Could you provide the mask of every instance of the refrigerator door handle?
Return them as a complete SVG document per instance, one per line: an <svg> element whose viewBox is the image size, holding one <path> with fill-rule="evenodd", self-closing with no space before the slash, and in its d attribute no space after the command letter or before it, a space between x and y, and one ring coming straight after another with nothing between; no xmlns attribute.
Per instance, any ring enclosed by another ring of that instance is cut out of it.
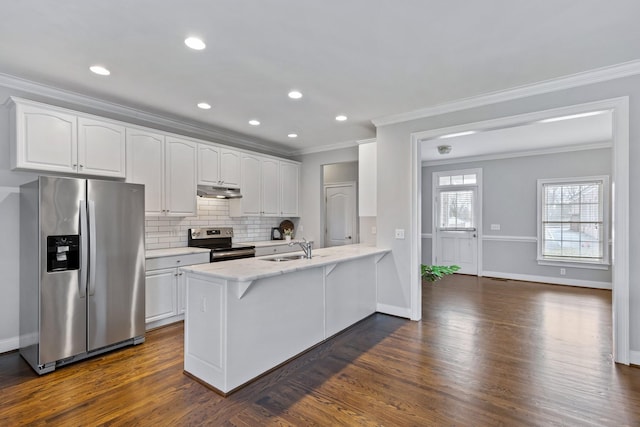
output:
<svg viewBox="0 0 640 427"><path fill-rule="evenodd" d="M85 200L80 200L80 238L81 236L80 253L81 259L80 272L79 289L80 298L85 298L86 296L87 281L88 275L87 269L88 265L88 235L89 235L87 219L87 204Z"/></svg>
<svg viewBox="0 0 640 427"><path fill-rule="evenodd" d="M89 295L91 296L95 294L96 268L96 236L95 203L92 199L88 201L89 225Z"/></svg>

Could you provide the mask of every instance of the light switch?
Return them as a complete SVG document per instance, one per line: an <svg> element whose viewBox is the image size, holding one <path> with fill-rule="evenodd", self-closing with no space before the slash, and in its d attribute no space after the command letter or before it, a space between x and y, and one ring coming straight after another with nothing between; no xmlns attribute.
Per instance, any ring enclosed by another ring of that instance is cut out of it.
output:
<svg viewBox="0 0 640 427"><path fill-rule="evenodd" d="M405 230L403 229L396 229L395 232L395 238L398 239L404 239L405 237Z"/></svg>
<svg viewBox="0 0 640 427"><path fill-rule="evenodd" d="M491 230L495 231L499 231L501 229L501 225L499 224L491 224L490 227Z"/></svg>

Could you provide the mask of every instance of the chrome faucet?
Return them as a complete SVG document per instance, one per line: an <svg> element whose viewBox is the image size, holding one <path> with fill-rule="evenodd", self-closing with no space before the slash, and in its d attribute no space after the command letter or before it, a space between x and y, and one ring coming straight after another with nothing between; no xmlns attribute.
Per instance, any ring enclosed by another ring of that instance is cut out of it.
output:
<svg viewBox="0 0 640 427"><path fill-rule="evenodd" d="M287 245L292 246L295 244L299 244L302 249L307 259L311 259L312 257L312 248L313 242L308 241L304 238L303 237L302 241L292 241Z"/></svg>

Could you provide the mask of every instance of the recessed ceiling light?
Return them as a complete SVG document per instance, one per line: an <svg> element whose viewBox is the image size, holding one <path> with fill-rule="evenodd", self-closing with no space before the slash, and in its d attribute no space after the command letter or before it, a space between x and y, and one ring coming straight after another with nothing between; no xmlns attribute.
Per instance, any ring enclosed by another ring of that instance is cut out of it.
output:
<svg viewBox="0 0 640 427"><path fill-rule="evenodd" d="M295 90L288 92L288 96L293 99L299 99L303 97L302 93L296 90Z"/></svg>
<svg viewBox="0 0 640 427"><path fill-rule="evenodd" d="M253 126L257 126L260 125L260 121L253 119L248 122L248 123Z"/></svg>
<svg viewBox="0 0 640 427"><path fill-rule="evenodd" d="M439 137L439 139L443 139L456 137L469 135L474 134L477 132L475 131L464 131L466 132L461 132L449 134L444 135Z"/></svg>
<svg viewBox="0 0 640 427"><path fill-rule="evenodd" d="M287 135L290 138L297 138L298 136L298 135L294 133L291 133Z"/></svg>
<svg viewBox="0 0 640 427"><path fill-rule="evenodd" d="M196 50L201 50L205 49L206 45L201 39L194 37L189 37L183 42L190 48Z"/></svg>
<svg viewBox="0 0 640 427"><path fill-rule="evenodd" d="M207 110L210 109L211 109L211 105L205 102L201 102L197 104L198 108Z"/></svg>
<svg viewBox="0 0 640 427"><path fill-rule="evenodd" d="M549 123L559 121L581 118L593 116L605 113L608 110L603 110L605 111L596 111L570 115L558 117L550 118L538 121L540 122L538 123Z"/></svg>
<svg viewBox="0 0 640 427"><path fill-rule="evenodd" d="M104 67L103 66L95 65L90 67L90 70L94 73L99 75L106 76L110 75L110 71Z"/></svg>
<svg viewBox="0 0 640 427"><path fill-rule="evenodd" d="M335 117L335 120L338 121L345 121L347 120L347 116L343 115L339 115Z"/></svg>

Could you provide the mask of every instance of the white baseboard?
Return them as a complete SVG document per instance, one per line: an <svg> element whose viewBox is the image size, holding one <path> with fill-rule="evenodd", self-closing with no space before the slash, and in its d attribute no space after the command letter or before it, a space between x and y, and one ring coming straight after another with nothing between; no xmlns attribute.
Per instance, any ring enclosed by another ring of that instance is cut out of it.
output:
<svg viewBox="0 0 640 427"><path fill-rule="evenodd" d="M411 319L411 309L409 308L402 307L383 304L378 303L376 307L376 311L381 313Z"/></svg>
<svg viewBox="0 0 640 427"><path fill-rule="evenodd" d="M179 314L181 315L178 315L163 319L146 323L145 327L146 331L147 331L164 326L184 320L184 314Z"/></svg>
<svg viewBox="0 0 640 427"><path fill-rule="evenodd" d="M483 271L481 276L523 281L536 282L560 285L584 287L591 288L612 290L612 283L610 282L591 281L567 278L559 278L555 277L508 273L491 271Z"/></svg>
<svg viewBox="0 0 640 427"><path fill-rule="evenodd" d="M0 340L0 353L8 352L11 351L19 349L19 337L13 337L8 339Z"/></svg>
<svg viewBox="0 0 640 427"><path fill-rule="evenodd" d="M640 366L640 351L629 351L629 363L633 365L637 365Z"/></svg>

